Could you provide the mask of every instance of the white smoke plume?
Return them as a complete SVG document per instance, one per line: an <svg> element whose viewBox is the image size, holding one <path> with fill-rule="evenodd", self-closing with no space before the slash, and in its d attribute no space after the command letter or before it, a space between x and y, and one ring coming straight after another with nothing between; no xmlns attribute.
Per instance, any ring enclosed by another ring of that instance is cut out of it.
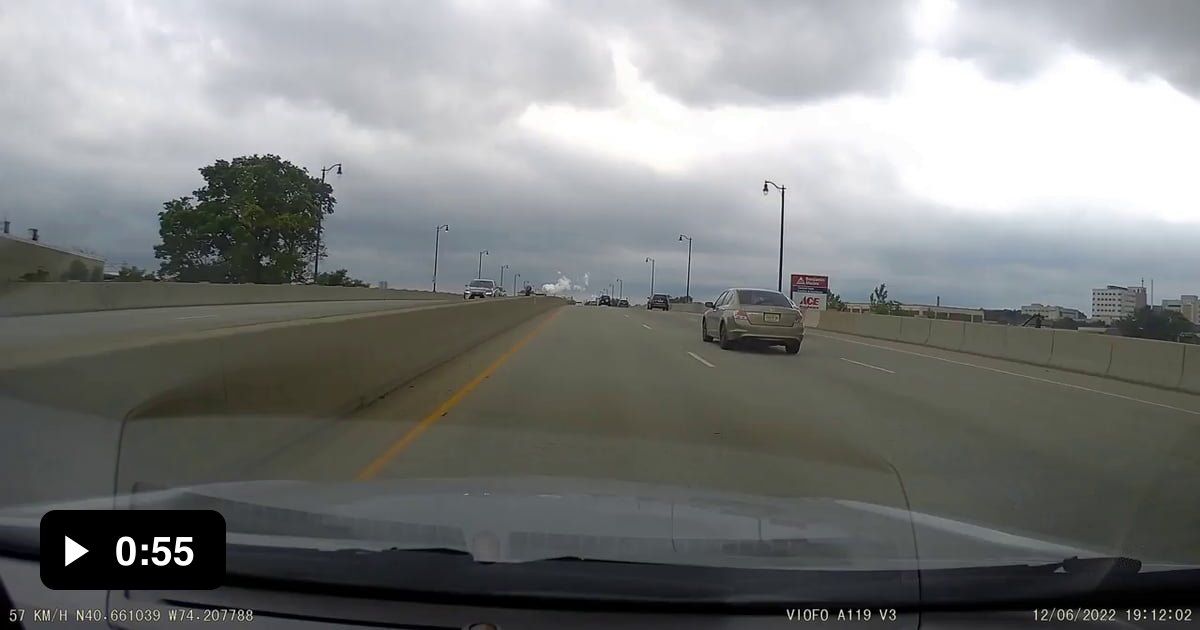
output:
<svg viewBox="0 0 1200 630"><path fill-rule="evenodd" d="M547 283L542 285L542 291L548 295L564 295L577 292L586 291L589 278L587 273L584 274L582 284L577 283L562 273L558 271L559 279L554 283Z"/></svg>

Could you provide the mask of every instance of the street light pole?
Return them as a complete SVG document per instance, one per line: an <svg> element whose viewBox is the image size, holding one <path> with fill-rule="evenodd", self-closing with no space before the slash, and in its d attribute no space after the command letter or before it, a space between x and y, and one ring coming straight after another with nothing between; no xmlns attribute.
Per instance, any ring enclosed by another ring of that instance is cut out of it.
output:
<svg viewBox="0 0 1200 630"><path fill-rule="evenodd" d="M505 269L509 268L509 264L505 264L500 266L500 277L498 283L500 287L503 287L504 273Z"/></svg>
<svg viewBox="0 0 1200 630"><path fill-rule="evenodd" d="M655 261L652 257L647 257L645 262L650 262L652 266L650 288L650 297L652 298L654 294L654 287L655 265Z"/></svg>
<svg viewBox="0 0 1200 630"><path fill-rule="evenodd" d="M692 253L692 238L686 235L681 234L679 237L679 241L681 242L686 239L688 243L688 253L687 272L685 288L685 295L686 303L691 303L690 288L690 269Z"/></svg>
<svg viewBox="0 0 1200 630"><path fill-rule="evenodd" d="M482 278L482 259L484 255L490 255L487 250L479 251L479 262L477 274L476 278Z"/></svg>
<svg viewBox="0 0 1200 630"><path fill-rule="evenodd" d="M769 180L765 180L762 191L764 196L769 195L769 190L768 186L772 186L779 190L781 194L780 227L780 236L777 290L782 292L783 267L784 251L784 225L786 186L779 185Z"/></svg>
<svg viewBox="0 0 1200 630"><path fill-rule="evenodd" d="M318 223L316 235L316 249L314 255L314 268L313 283L316 284L319 271L319 265L321 241L321 236L323 224L323 218L327 208L323 197L321 207L318 213ZM324 187L327 173L335 169L338 176L343 174L341 162L335 164L321 169L321 173L322 193L324 193Z"/></svg>
<svg viewBox="0 0 1200 630"><path fill-rule="evenodd" d="M616 281L618 285L618 299L623 299L623 283L622 279L618 278L617 277Z"/></svg>
<svg viewBox="0 0 1200 630"><path fill-rule="evenodd" d="M517 273L516 273L513 278L514 284L514 288L513 292L515 296L517 293L517 281L521 276L521 274Z"/></svg>
<svg viewBox="0 0 1200 630"><path fill-rule="evenodd" d="M432 288L433 292L436 292L437 271L440 234L443 230L448 232L449 228L448 224L444 224L438 226L435 232L435 256L433 270L433 284Z"/></svg>

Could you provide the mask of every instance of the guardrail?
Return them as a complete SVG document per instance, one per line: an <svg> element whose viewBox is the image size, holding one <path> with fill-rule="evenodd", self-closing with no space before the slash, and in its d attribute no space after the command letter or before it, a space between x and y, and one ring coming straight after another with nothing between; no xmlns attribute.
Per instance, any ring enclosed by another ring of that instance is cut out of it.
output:
<svg viewBox="0 0 1200 630"><path fill-rule="evenodd" d="M1033 328L921 318L825 311L813 327L829 331L927 346L1083 373L1169 389L1200 393L1200 346L1195 345L1043 328Z"/></svg>
<svg viewBox="0 0 1200 630"><path fill-rule="evenodd" d="M379 289L356 287L297 285L222 284L163 282L68 282L22 283L0 283L0 316L12 316L164 307L294 302L417 299L444 300L462 296L460 294L410 290Z"/></svg>

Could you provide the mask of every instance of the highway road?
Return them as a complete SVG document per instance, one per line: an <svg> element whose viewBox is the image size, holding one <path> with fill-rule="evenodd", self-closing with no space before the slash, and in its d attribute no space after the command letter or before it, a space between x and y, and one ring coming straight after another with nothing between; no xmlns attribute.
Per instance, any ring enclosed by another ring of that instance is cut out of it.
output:
<svg viewBox="0 0 1200 630"><path fill-rule="evenodd" d="M1097 550L1149 559L1200 562L1200 504L1193 499L1200 484L1200 397L976 356L811 330L799 355L774 350L726 350L700 340L698 314L575 306L560 308L490 340L346 419L197 419L188 431L179 432L181 419L128 423L122 450L122 481L181 482L257 479L362 480L439 476L550 475L641 481L782 497L825 496L903 507L906 498L915 510ZM189 434L177 445L155 435ZM196 426L210 430L207 438L197 437Z"/></svg>
<svg viewBox="0 0 1200 630"><path fill-rule="evenodd" d="M430 300L364 300L195 306L0 317L0 350L42 349L83 339L138 339L166 334L207 330L260 323L409 308L432 304Z"/></svg>

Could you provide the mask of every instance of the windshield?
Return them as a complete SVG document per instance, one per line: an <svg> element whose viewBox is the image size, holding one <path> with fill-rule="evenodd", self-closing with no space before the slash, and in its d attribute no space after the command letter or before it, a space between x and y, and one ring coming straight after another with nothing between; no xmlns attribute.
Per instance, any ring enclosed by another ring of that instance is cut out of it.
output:
<svg viewBox="0 0 1200 630"><path fill-rule="evenodd" d="M738 304L746 306L769 306L792 307L791 303L787 297L778 293L769 291L749 290L738 290Z"/></svg>
<svg viewBox="0 0 1200 630"><path fill-rule="evenodd" d="M887 573L915 597L927 592L904 571L1041 565L1072 557L1128 557L1155 571L1200 564L1200 156L1200 3L946 0L635 0L522 2L7 0L0 7L0 245L0 554L12 519L63 505L156 505L147 495L172 492L168 505L215 505L246 540L286 554L313 545L384 552L385 561L435 547L454 570L428 566L451 589L458 562L550 566L586 581L602 562L714 569L670 578L673 591L753 598L786 572L783 594L805 593L802 571L841 571L863 582ZM249 572L321 576L322 570L265 556ZM624 566L627 585L663 584ZM831 579L831 599L864 593ZM1005 593L1026 595L1023 575Z"/></svg>

